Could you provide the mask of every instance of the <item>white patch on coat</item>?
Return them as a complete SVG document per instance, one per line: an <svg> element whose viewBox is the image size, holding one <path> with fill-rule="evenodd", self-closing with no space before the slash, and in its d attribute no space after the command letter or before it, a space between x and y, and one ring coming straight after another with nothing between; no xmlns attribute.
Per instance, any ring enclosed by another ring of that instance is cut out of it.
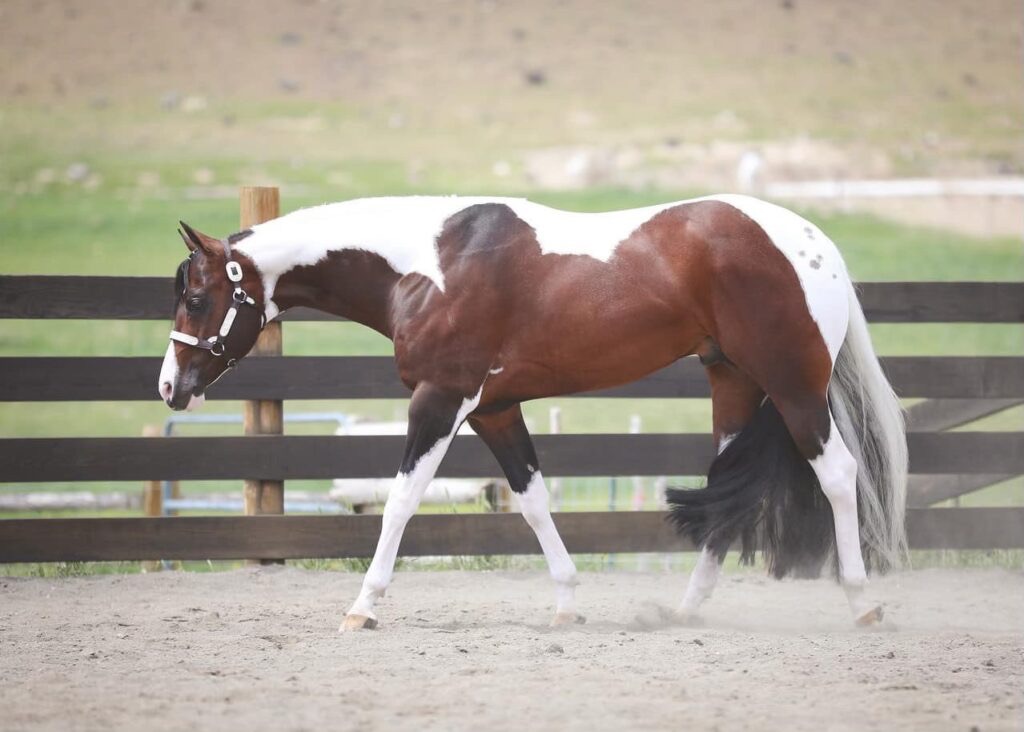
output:
<svg viewBox="0 0 1024 732"><path fill-rule="evenodd" d="M666 209L680 205L676 202L640 208L598 213L583 213L562 211L524 200L505 200L517 216L533 228L543 254L576 255L587 256L605 262L610 260L619 244L627 239L644 224Z"/></svg>
<svg viewBox="0 0 1024 732"><path fill-rule="evenodd" d="M682 603L679 609L680 614L684 616L692 616L696 615L700 607L712 594L721 573L722 562L711 552L707 548L703 548L696 565L690 576Z"/></svg>
<svg viewBox="0 0 1024 732"><path fill-rule="evenodd" d="M540 471L533 471L526 489L522 494L514 494L514 499L526 521L534 531L549 567L550 574L556 585L556 613L562 614L575 613L575 587L578 583L576 568L559 534L551 516L549 506L549 494Z"/></svg>
<svg viewBox="0 0 1024 732"><path fill-rule="evenodd" d="M308 208L253 227L253 233L234 247L252 259L263 277L269 319L278 313L272 299L278 278L293 267L316 264L334 250L359 249L380 255L400 276L415 272L427 277L443 292L446 288L435 241L448 218L473 205L492 203L508 205L519 218L534 229L542 254L587 256L608 263L621 242L662 211L681 205L709 200L727 203L754 220L792 264L803 288L811 315L817 323L834 361L845 336L847 319L846 284L849 278L836 246L813 224L787 209L748 196L724 194L633 209L598 213L565 212L523 199L494 197L423 196L366 198Z"/></svg>
<svg viewBox="0 0 1024 732"><path fill-rule="evenodd" d="M857 503L856 477L858 467L856 461L845 444L833 419L830 425L829 438L824 444L822 453L810 462L825 495L831 504L835 525L837 554L839 558L841 578L845 584L863 584L866 580L865 566L862 558Z"/></svg>
<svg viewBox="0 0 1024 732"><path fill-rule="evenodd" d="M177 363L175 345L173 341L168 344L162 364L158 379L158 393L165 402L173 396L173 391L174 387L177 383L179 367ZM170 384L169 391L163 384Z"/></svg>
<svg viewBox="0 0 1024 732"><path fill-rule="evenodd" d="M304 209L253 227L253 233L233 248L252 259L263 276L266 299L271 301L278 277L295 267L315 264L333 251L356 249L375 253L387 261L394 271L402 275L416 273L426 276L443 292L446 287L435 242L445 222L453 215L473 205L492 203L505 204L535 230L543 254L583 255L608 262L619 243L656 214L678 204L672 203L643 208L601 213L577 213L558 210L522 199L493 197L457 197L413 196L359 199Z"/></svg>
<svg viewBox="0 0 1024 732"><path fill-rule="evenodd" d="M163 360L161 369L158 379L158 394L163 401L169 401L173 396L179 377L179 369L176 357L175 344L172 340L169 344ZM192 411L202 406L205 401L205 394L198 396L191 396L189 402L185 407L186 411ZM164 387L166 383L170 387Z"/></svg>

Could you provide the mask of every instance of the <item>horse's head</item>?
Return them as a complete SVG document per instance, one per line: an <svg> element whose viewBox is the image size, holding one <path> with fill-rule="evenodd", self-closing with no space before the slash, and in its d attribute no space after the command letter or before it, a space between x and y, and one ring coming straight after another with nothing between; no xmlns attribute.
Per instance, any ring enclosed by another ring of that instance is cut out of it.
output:
<svg viewBox="0 0 1024 732"><path fill-rule="evenodd" d="M158 390L162 399L175 410L196 408L203 402L204 390L250 351L265 323L263 285L255 266L246 256L231 251L231 242L213 238L194 230L183 222L181 235L191 254L178 268L175 283L175 321L158 382Z"/></svg>

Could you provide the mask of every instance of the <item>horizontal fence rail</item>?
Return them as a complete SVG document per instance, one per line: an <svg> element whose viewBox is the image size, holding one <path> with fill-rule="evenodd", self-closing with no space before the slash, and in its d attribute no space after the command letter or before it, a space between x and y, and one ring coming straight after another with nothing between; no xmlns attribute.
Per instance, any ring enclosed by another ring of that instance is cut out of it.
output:
<svg viewBox="0 0 1024 732"><path fill-rule="evenodd" d="M0 439L0 482L109 481L212 479L374 478L394 476L404 446L403 436L275 436L233 437ZM156 519L0 519L0 562L118 560L366 557L372 555L380 529L380 516L253 516ZM0 319L171 320L173 286L170 277L0 276ZM390 357L269 357L246 360L209 391L212 398L254 400L407 398ZM932 410L916 412L919 431L908 434L913 495L952 496L989 482L1024 473L1024 433L941 432L955 425L942 410L962 419L963 406L934 402ZM547 476L704 475L715 453L709 434L633 434L629 435L540 435L534 440ZM153 401L161 358L0 358L0 402ZM1024 323L1024 282L889 282L859 284L858 290L867 318L874 323ZM1013 357L937 357L884 357L882 365L899 395L910 398L997 400L1024 400L1024 359ZM417 515L410 524L400 550L405 555L538 554L537 539L518 515L491 515ZM909 509L908 528L912 548L984 549L1024 548L1024 509L1020 508ZM554 518L570 551L592 553L690 550L691 546L670 531L663 512L559 513ZM702 366L687 358L634 383L578 397L706 398L710 393ZM438 474L443 477L488 477L502 474L495 460L476 437L457 437ZM297 308L281 318L290 321L342 320L322 313Z"/></svg>
<svg viewBox="0 0 1024 732"><path fill-rule="evenodd" d="M173 278L156 277L43 276L2 275L0 279L0 319L95 319L170 320L173 301ZM1024 282L885 282L858 284L858 292L867 317L871 322L943 322L1010 323L1024 321ZM338 318L313 311L299 309L284 315L285 320L332 320Z"/></svg>
<svg viewBox="0 0 1024 732"><path fill-rule="evenodd" d="M0 482L263 478L270 480L305 478L366 478L394 476L403 451L404 436L253 436L247 437L102 438L20 438L0 440ZM715 453L709 434L568 434L535 436L535 445L546 476L616 476L704 475ZM1024 432L942 432L908 434L911 472L933 474L1012 474L1024 472ZM476 436L458 436L437 473L441 477L485 477L501 475L495 459Z"/></svg>
<svg viewBox="0 0 1024 732"><path fill-rule="evenodd" d="M209 390L209 397L221 399L313 399L406 398L411 394L398 378L392 357L265 357L243 360ZM157 400L155 383L163 360L156 357L20 357L0 358L0 401L96 401ZM1024 360L1012 357L886 357L881 362L896 392L906 398L984 398L991 399L1024 397ZM703 398L711 396L706 374L695 357L677 362L641 380L610 389L573 395L577 397L654 398Z"/></svg>
<svg viewBox="0 0 1024 732"><path fill-rule="evenodd" d="M0 562L95 561L242 559L257 556L273 559L372 557L381 525L381 516L257 516L253 517L184 517L172 519L20 519L0 521ZM408 524L399 550L403 556L467 555L520 555L541 553L536 538L520 515L510 514L447 514L414 516ZM555 513L554 520L569 552L575 553L654 552L692 550L693 546L675 534L661 511ZM908 509L907 526L912 549L1012 549L1024 547L1024 508L973 508L965 509Z"/></svg>

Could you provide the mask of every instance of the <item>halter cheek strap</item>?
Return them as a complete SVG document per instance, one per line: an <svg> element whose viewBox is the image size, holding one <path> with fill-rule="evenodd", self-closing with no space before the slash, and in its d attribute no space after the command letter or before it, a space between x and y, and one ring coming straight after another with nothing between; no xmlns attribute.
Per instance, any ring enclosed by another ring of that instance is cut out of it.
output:
<svg viewBox="0 0 1024 732"><path fill-rule="evenodd" d="M258 309L256 301L241 288L242 270L239 264L235 261L228 259L225 267L228 278L235 286L232 296L232 302L225 315L217 334L206 339L174 330L170 332L170 340L182 343L189 346L210 351L213 356L220 357L225 353L227 337L231 331L241 305L247 305ZM266 325L266 313L260 310L260 329ZM237 359L231 359L228 366L233 366Z"/></svg>

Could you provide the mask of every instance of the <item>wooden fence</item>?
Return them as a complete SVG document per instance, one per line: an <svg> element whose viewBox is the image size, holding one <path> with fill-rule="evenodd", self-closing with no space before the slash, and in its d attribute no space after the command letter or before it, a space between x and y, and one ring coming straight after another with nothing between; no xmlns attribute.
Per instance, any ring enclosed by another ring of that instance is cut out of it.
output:
<svg viewBox="0 0 1024 732"><path fill-rule="evenodd" d="M930 509L925 506L1024 472L1024 432L952 432L948 429L1024 401L1024 357L885 357L883 365L900 396L929 399L911 412L910 452L913 477L908 529L915 548L1024 548L1024 509ZM281 436L264 434L244 437L34 438L0 439L0 482L245 479L253 483L303 478L355 478L392 476L402 451L402 437ZM115 519L12 519L0 521L0 562L79 560L285 558L370 556L379 528L379 516L255 516ZM0 319L169 320L170 278L144 277L0 276ZM245 360L210 391L214 398L260 400L408 397L389 358L264 356ZM537 449L547 476L703 475L714 454L710 437L704 434L538 435ZM161 358L0 357L0 402L155 400L155 382ZM895 283L861 283L860 294L869 321L894 323L1024 323L1024 283ZM536 540L518 517L497 515L416 516L401 547L404 555L538 553ZM662 512L562 513L555 518L571 552L661 551L689 548L668 530ZM708 386L699 364L688 358L633 384L578 396L633 398L708 397ZM495 461L475 437L457 437L438 474L447 477L475 477L501 474ZM287 312L284 321L331 319L319 312Z"/></svg>

